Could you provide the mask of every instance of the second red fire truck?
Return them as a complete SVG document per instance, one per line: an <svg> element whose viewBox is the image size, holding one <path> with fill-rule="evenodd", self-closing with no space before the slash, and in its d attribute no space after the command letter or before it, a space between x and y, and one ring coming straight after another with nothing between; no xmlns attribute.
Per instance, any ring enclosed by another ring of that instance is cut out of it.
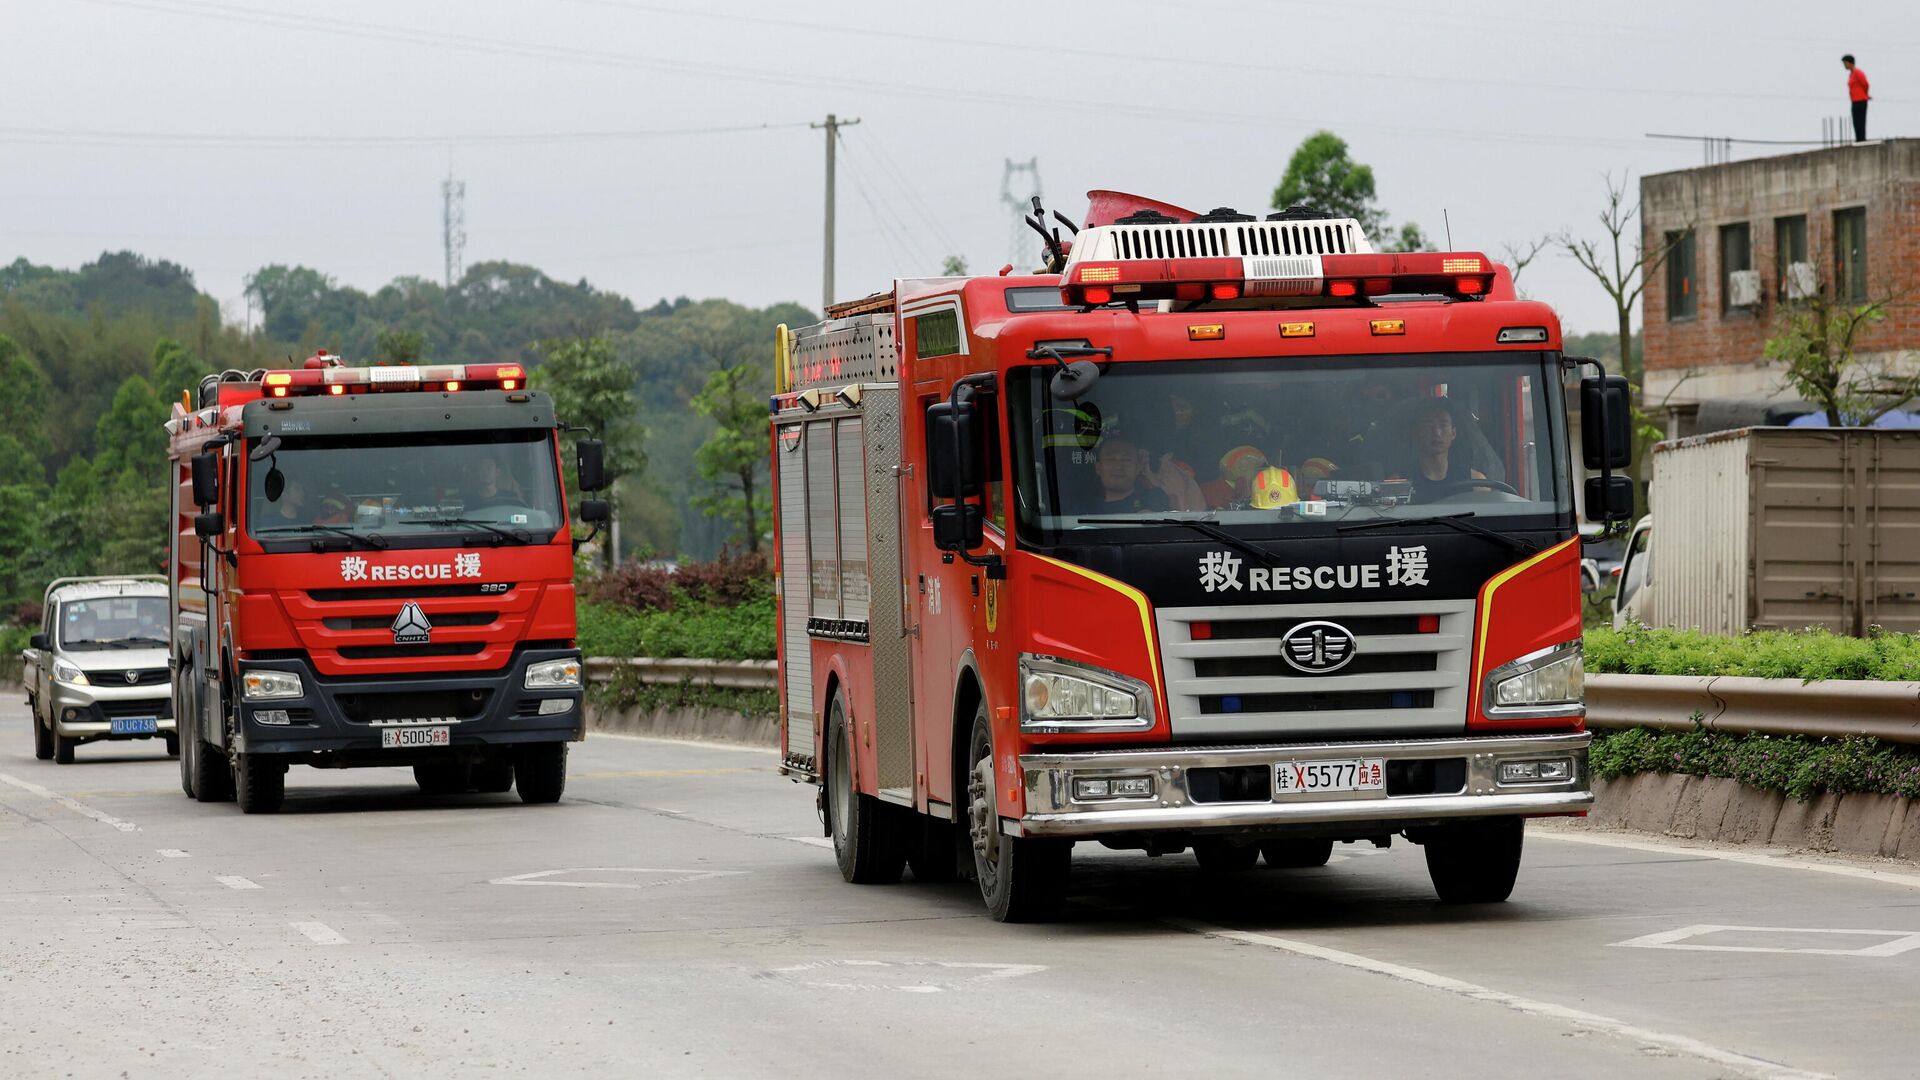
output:
<svg viewBox="0 0 1920 1080"><path fill-rule="evenodd" d="M825 322L782 335L771 421L779 574L783 771L821 787L821 810L844 876L855 883L974 876L994 918L1025 921L1058 912L1076 842L1162 854L1192 849L1205 869L1320 865L1340 840L1421 844L1436 892L1447 902L1503 901L1515 883L1526 816L1578 814L1591 804L1582 690L1579 553L1570 445L1583 447L1588 515L1608 521L1631 513L1631 486L1610 471L1626 457L1624 381L1562 354L1559 323L1547 305L1516 299L1507 270L1477 253L1375 253L1357 223L1300 208L1263 219L1098 193L1088 221L1044 274L897 281L889 293L833 309ZM1566 395L1578 378L1582 435L1570 439Z"/></svg>

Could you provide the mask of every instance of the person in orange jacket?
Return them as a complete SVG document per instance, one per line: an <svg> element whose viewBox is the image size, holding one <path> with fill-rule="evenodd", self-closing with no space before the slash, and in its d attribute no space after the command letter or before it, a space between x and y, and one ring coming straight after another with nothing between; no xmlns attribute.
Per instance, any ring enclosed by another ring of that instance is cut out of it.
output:
<svg viewBox="0 0 1920 1080"><path fill-rule="evenodd" d="M1847 82L1856 142L1865 141L1867 106L1870 100L1869 83L1864 71L1856 66L1855 57L1851 54L1842 56L1842 62L1848 73Z"/></svg>

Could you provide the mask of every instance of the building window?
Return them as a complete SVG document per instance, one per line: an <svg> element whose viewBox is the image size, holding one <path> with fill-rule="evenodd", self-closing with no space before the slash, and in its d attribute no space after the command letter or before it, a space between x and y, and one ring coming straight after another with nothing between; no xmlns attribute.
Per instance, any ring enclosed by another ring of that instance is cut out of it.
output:
<svg viewBox="0 0 1920 1080"><path fill-rule="evenodd" d="M1808 258L1807 219L1804 215L1775 218L1775 250L1776 296L1785 301L1799 301L1812 291L1812 276ZM1801 270L1792 269L1797 265L1806 268Z"/></svg>
<svg viewBox="0 0 1920 1080"><path fill-rule="evenodd" d="M1865 217L1865 208L1853 208L1834 212L1835 293L1838 299L1853 302L1865 302L1868 296Z"/></svg>
<svg viewBox="0 0 1920 1080"><path fill-rule="evenodd" d="M1683 232L1668 232L1665 238L1668 253L1666 262L1667 272L1667 312L1669 320L1693 318L1697 312L1695 261L1695 234L1691 229Z"/></svg>
<svg viewBox="0 0 1920 1080"><path fill-rule="evenodd" d="M1721 312L1723 316L1736 312L1747 312L1759 307L1759 279L1753 268L1751 228L1747 222L1721 226L1719 233Z"/></svg>

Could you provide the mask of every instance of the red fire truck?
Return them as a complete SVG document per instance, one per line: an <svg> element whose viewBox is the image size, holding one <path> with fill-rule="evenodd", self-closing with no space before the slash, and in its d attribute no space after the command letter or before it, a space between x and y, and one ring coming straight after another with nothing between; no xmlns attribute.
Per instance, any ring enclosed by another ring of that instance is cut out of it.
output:
<svg viewBox="0 0 1920 1080"><path fill-rule="evenodd" d="M527 389L522 366L509 364L349 367L323 353L296 370L228 372L202 383L196 404L185 393L167 426L174 472L171 539L172 683L184 792L202 802L236 800L248 814L278 809L288 767L412 766L421 790L436 794L517 789L525 802L556 802L564 788L567 744L583 737L581 658L576 646L572 539L560 466L560 433L549 394ZM583 492L604 484L601 445L586 438L578 442L578 481ZM606 502L586 500L580 518L598 524L609 516Z"/></svg>
<svg viewBox="0 0 1920 1080"><path fill-rule="evenodd" d="M1075 841L1164 855L1192 848L1204 870L1323 864L1334 842L1418 843L1444 902L1499 902L1514 885L1526 816L1581 814L1592 802L1583 722L1579 556L1566 398L1586 361L1564 357L1554 312L1515 296L1508 271L1476 252L1377 254L1357 223L1299 208L1263 219L1222 209L1204 215L1113 193L1096 193L1093 212L1068 245L1052 237L1048 274L909 280L780 338L771 422L781 619L783 772L821 787L820 808L844 877L856 883L973 876L996 919L1045 919L1060 908ZM1578 382L1588 515L1612 521L1627 513L1625 381L1601 372Z"/></svg>

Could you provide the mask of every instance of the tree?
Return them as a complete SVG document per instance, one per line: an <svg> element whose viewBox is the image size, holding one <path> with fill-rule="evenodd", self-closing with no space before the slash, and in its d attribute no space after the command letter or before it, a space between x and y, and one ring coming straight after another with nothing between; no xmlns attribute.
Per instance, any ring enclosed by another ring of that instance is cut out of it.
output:
<svg viewBox="0 0 1920 1080"><path fill-rule="evenodd" d="M10 338L0 334L0 385L6 388L0 395L0 431L16 439L23 451L43 461L51 454L51 443L47 430L50 384L46 375L32 357Z"/></svg>
<svg viewBox="0 0 1920 1080"><path fill-rule="evenodd" d="M765 373L760 365L740 364L715 370L692 403L696 411L716 422L717 429L694 455L699 475L719 490L695 496L694 503L709 516L720 518L732 524L730 542L743 542L749 552L759 553L762 528L769 521L771 510L767 486L761 478L768 466L768 434Z"/></svg>
<svg viewBox="0 0 1920 1080"><path fill-rule="evenodd" d="M943 259L941 275L948 277L968 276L968 264L964 257L957 255L948 255Z"/></svg>
<svg viewBox="0 0 1920 1080"><path fill-rule="evenodd" d="M1783 307L1774 335L1765 345L1765 356L1785 364L1784 378L1802 398L1821 407L1830 426L1871 426L1879 417L1920 397L1920 369L1884 357L1872 363L1856 355L1856 341L1868 329L1885 318L1898 297L1887 295L1858 304L1840 299L1823 283L1821 288L1798 304Z"/></svg>
<svg viewBox="0 0 1920 1080"><path fill-rule="evenodd" d="M381 363L401 365L417 364L423 353L426 338L420 331L395 328L379 331L376 341L376 355Z"/></svg>
<svg viewBox="0 0 1920 1080"><path fill-rule="evenodd" d="M1304 205L1340 217L1357 219L1366 235L1385 251L1416 251L1431 247L1418 226L1407 222L1396 229L1376 202L1376 183L1372 167L1352 160L1347 141L1324 129L1305 138L1293 154L1271 200L1276 209Z"/></svg>
<svg viewBox="0 0 1920 1080"><path fill-rule="evenodd" d="M183 390L197 392L200 381L213 370L180 343L169 338L161 338L154 347L152 375L150 383L163 402L171 402Z"/></svg>
<svg viewBox="0 0 1920 1080"><path fill-rule="evenodd" d="M1552 243L1552 239L1544 237L1519 244L1510 241L1503 243L1503 253L1518 294L1524 299L1528 298L1525 292L1519 290L1519 280L1525 269Z"/></svg>
<svg viewBox="0 0 1920 1080"><path fill-rule="evenodd" d="M560 424L587 428L605 443L606 474L609 483L625 475L639 473L645 466L644 431L633 419L634 405L631 393L635 378L634 370L617 359L610 337L549 339L539 346L543 359L532 375L533 385L551 392ZM577 477L567 477L571 505L578 505ZM605 564L611 567L613 553L608 545ZM568 437L577 444L577 436Z"/></svg>
<svg viewBox="0 0 1920 1080"><path fill-rule="evenodd" d="M1641 210L1637 203L1627 205L1627 177L1617 185L1606 175L1606 206L1597 217L1608 238L1605 248L1589 239L1574 236L1569 229L1554 235L1551 242L1575 259L1601 286L1615 304L1622 373L1637 387L1642 381L1641 359L1633 348L1632 315L1650 276L1663 264L1672 247L1668 244L1647 252L1632 222Z"/></svg>
<svg viewBox="0 0 1920 1080"><path fill-rule="evenodd" d="M115 394L110 408L96 424L95 466L102 477L116 479L124 472L130 472L158 486L166 473L166 438L164 426L170 414L169 408L144 378L136 375L127 378Z"/></svg>

